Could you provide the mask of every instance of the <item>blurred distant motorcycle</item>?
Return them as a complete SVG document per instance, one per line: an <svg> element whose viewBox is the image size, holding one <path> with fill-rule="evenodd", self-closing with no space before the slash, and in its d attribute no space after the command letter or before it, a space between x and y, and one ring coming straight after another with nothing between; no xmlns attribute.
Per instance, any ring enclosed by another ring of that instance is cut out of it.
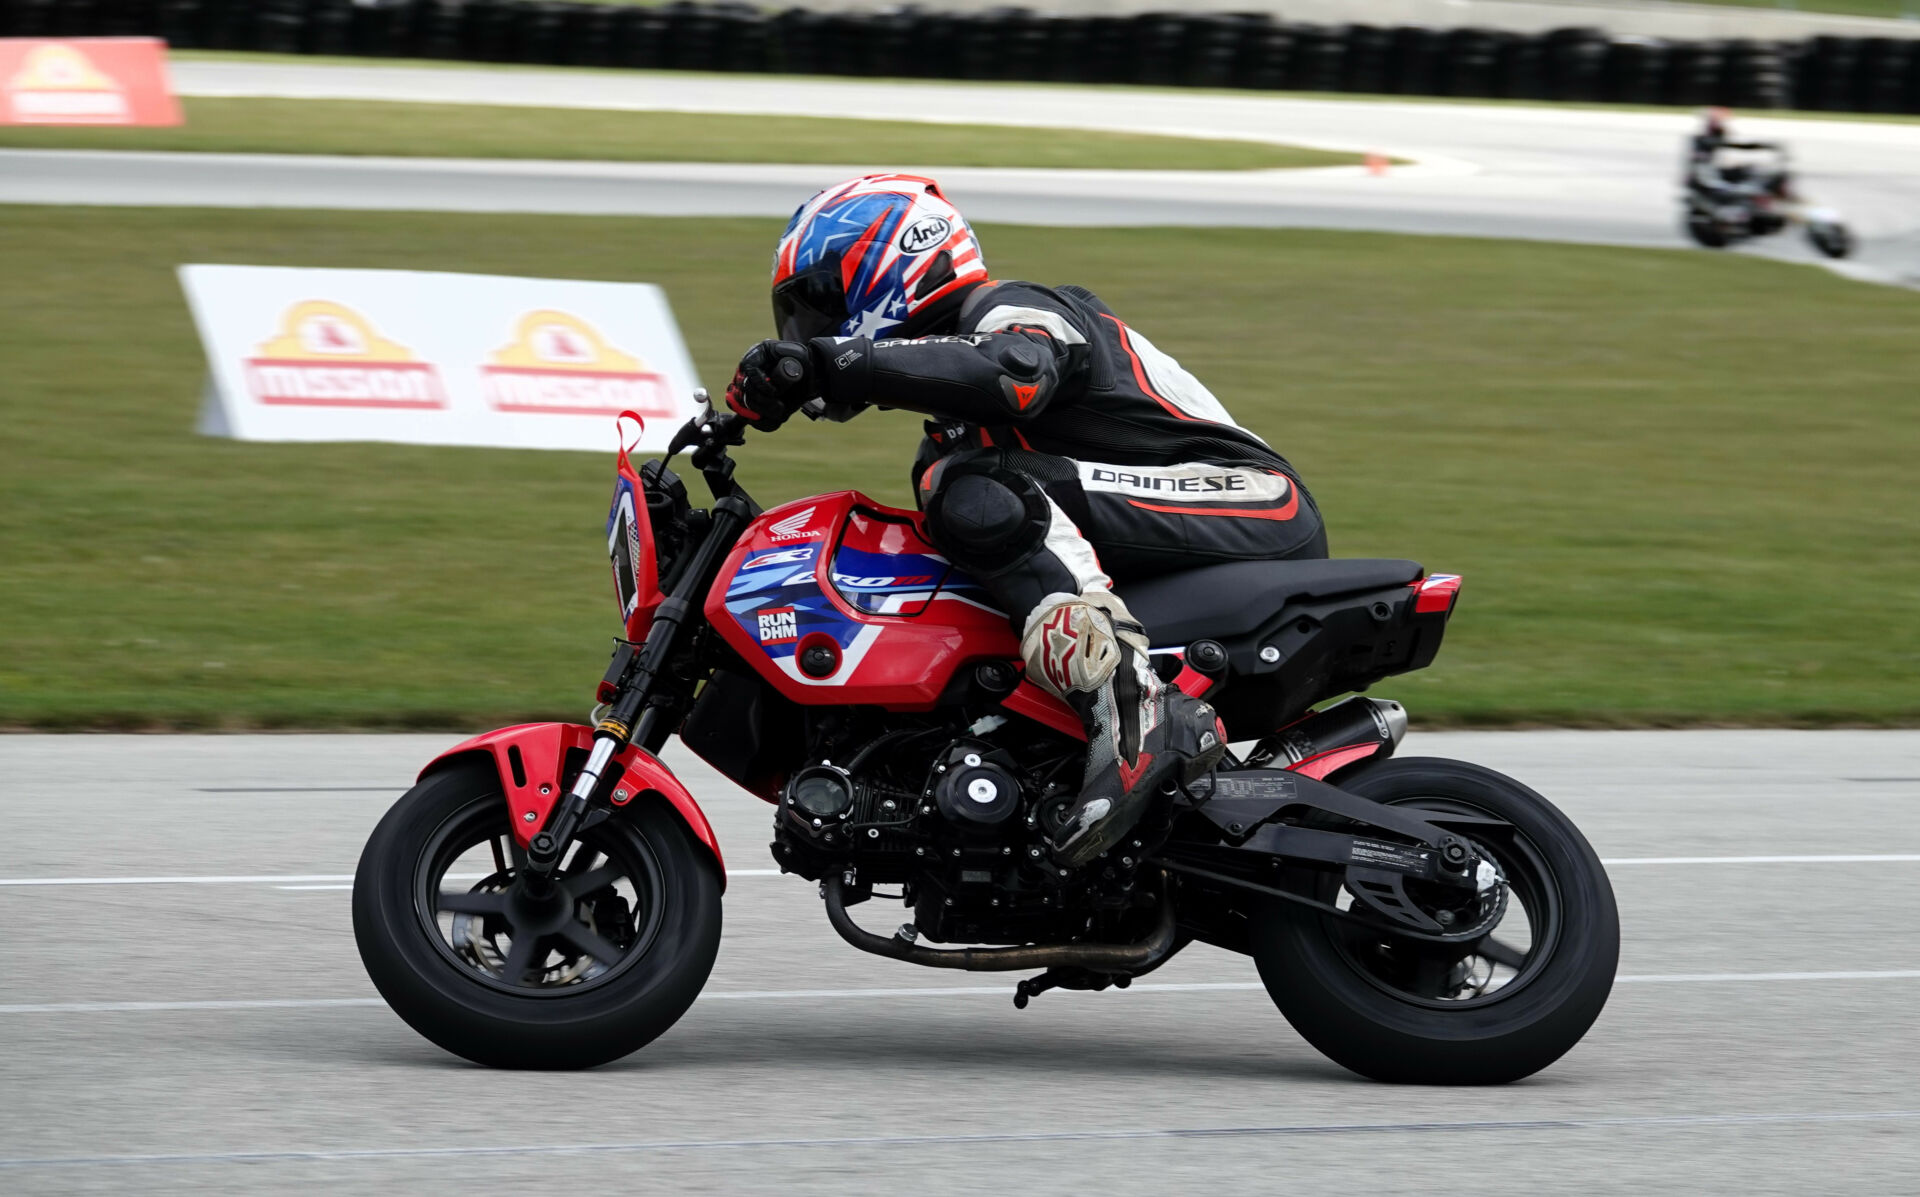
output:
<svg viewBox="0 0 1920 1197"><path fill-rule="evenodd" d="M1842 216L1834 209L1804 202L1793 187L1788 151L1775 143L1743 143L1740 148L1752 150L1759 156L1755 161L1719 167L1712 182L1693 178L1683 199L1685 228L1694 241L1707 248L1725 248L1748 239L1777 233L1794 223L1804 228L1809 244L1829 259L1845 258L1854 250L1854 239Z"/></svg>
<svg viewBox="0 0 1920 1197"><path fill-rule="evenodd" d="M898 961L953 970L1037 972L1014 989L1016 1007L1047 989L1124 989L1196 940L1251 957L1280 1012L1321 1052L1369 1078L1422 1083L1504 1083L1545 1068L1579 1041L1602 1010L1616 973L1619 929L1614 896L1597 855L1569 819L1526 785L1471 763L1391 758L1407 726L1399 704L1358 696L1314 712L1313 705L1431 662L1455 605L1461 579L1402 560L1253 561L1205 566L1119 587L1148 629L1166 679L1214 705L1231 733L1256 745L1211 774L1165 792L1163 806L1106 856L1074 870L1055 865L1044 845L1070 811L1087 753L1080 718L1021 674L1018 638L983 590L931 547L920 516L846 490L761 510L736 482L728 449L745 438L733 414L705 414L681 429L666 458L635 467L622 449L606 532L624 631L600 685L593 726L544 722L492 731L440 755L379 823L362 853L352 911L361 958L382 996L423 1036L472 1061L509 1068L581 1068L620 1058L666 1032L697 999L716 957L726 876L714 834L694 798L656 756L670 735L771 807L773 861L817 885L830 925L853 947ZM861 928L848 908L881 897L904 901L911 919L888 933ZM687 448L714 501L697 509L667 462Z"/></svg>

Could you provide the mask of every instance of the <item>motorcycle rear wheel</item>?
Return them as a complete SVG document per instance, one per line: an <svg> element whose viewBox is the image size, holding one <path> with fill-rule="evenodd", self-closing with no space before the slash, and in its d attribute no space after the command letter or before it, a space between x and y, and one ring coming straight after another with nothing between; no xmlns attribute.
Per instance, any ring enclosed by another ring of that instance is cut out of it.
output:
<svg viewBox="0 0 1920 1197"><path fill-rule="evenodd" d="M1429 1084L1496 1084L1524 1078L1558 1060L1586 1034L1607 1001L1617 966L1619 931L1615 899L1601 863L1578 829L1544 798L1518 782L1480 766L1433 758L1401 758L1342 779L1341 788L1380 802L1447 814L1505 876L1509 897L1498 922L1471 945L1445 945L1369 929L1295 903L1274 901L1252 929L1251 946L1262 980L1279 1009L1298 1032L1326 1056L1361 1075L1387 1082ZM1329 877L1322 898L1339 904L1340 882Z"/></svg>
<svg viewBox="0 0 1920 1197"><path fill-rule="evenodd" d="M665 805L639 802L585 832L556 877L557 888L542 902L531 901L518 880L525 855L512 838L507 805L491 765L460 764L429 776L404 795L379 823L363 851L354 883L352 910L356 941L369 976L390 1006L421 1035L456 1055L493 1068L580 1069L628 1056L671 1027L691 1006L712 970L721 932L720 878L713 859Z"/></svg>
<svg viewBox="0 0 1920 1197"><path fill-rule="evenodd" d="M1691 238L1702 247L1712 249L1726 248L1731 242L1732 235L1724 224L1709 214L1695 210L1688 213L1685 222L1685 228Z"/></svg>

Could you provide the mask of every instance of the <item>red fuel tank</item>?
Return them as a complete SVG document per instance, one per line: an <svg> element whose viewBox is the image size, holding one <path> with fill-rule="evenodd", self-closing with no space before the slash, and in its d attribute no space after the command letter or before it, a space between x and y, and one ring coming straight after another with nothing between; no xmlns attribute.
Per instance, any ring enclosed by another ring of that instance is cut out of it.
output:
<svg viewBox="0 0 1920 1197"><path fill-rule="evenodd" d="M806 498L765 512L748 529L724 565L705 603L706 617L728 643L784 696L803 704L878 705L904 710L932 708L958 669L978 661L1017 659L1019 646L1006 617L976 582L951 566L926 540L920 513L882 506L855 491Z"/></svg>

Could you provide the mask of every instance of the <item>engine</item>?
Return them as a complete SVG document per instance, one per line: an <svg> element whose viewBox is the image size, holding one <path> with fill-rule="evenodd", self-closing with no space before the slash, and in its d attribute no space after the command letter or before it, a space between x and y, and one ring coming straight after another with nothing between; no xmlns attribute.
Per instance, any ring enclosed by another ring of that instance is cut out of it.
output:
<svg viewBox="0 0 1920 1197"><path fill-rule="evenodd" d="M852 870L857 901L878 885L898 885L920 935L937 942L1019 942L1056 927L1063 910L1125 904L1136 864L1135 855L1122 855L1111 864L1070 877L1047 859L1044 836L1064 817L1079 780L1081 750L1054 745L1037 768L981 734L905 733L905 743L884 744L891 732L848 756L846 765L820 758L790 774L779 795L772 852L782 868L812 879Z"/></svg>
<svg viewBox="0 0 1920 1197"><path fill-rule="evenodd" d="M985 745L960 741L950 746L935 765L932 795L938 814L962 834L992 837L1001 826L1019 813L1023 804L1022 786L1008 754Z"/></svg>

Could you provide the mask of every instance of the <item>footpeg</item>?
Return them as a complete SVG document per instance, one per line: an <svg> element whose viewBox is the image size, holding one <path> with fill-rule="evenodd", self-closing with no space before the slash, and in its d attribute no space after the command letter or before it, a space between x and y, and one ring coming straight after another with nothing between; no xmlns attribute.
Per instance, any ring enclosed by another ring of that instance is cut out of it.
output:
<svg viewBox="0 0 1920 1197"><path fill-rule="evenodd" d="M1081 968L1049 969L1036 977L1018 981L1013 1001L1016 1009L1025 1009L1033 997L1053 988L1098 991L1111 987L1125 989L1131 985L1132 973L1100 973Z"/></svg>
<svg viewBox="0 0 1920 1197"><path fill-rule="evenodd" d="M1050 971L1034 978L1021 980L1017 983L1013 1001L1016 1009L1026 1009L1032 998L1060 984L1054 973Z"/></svg>

